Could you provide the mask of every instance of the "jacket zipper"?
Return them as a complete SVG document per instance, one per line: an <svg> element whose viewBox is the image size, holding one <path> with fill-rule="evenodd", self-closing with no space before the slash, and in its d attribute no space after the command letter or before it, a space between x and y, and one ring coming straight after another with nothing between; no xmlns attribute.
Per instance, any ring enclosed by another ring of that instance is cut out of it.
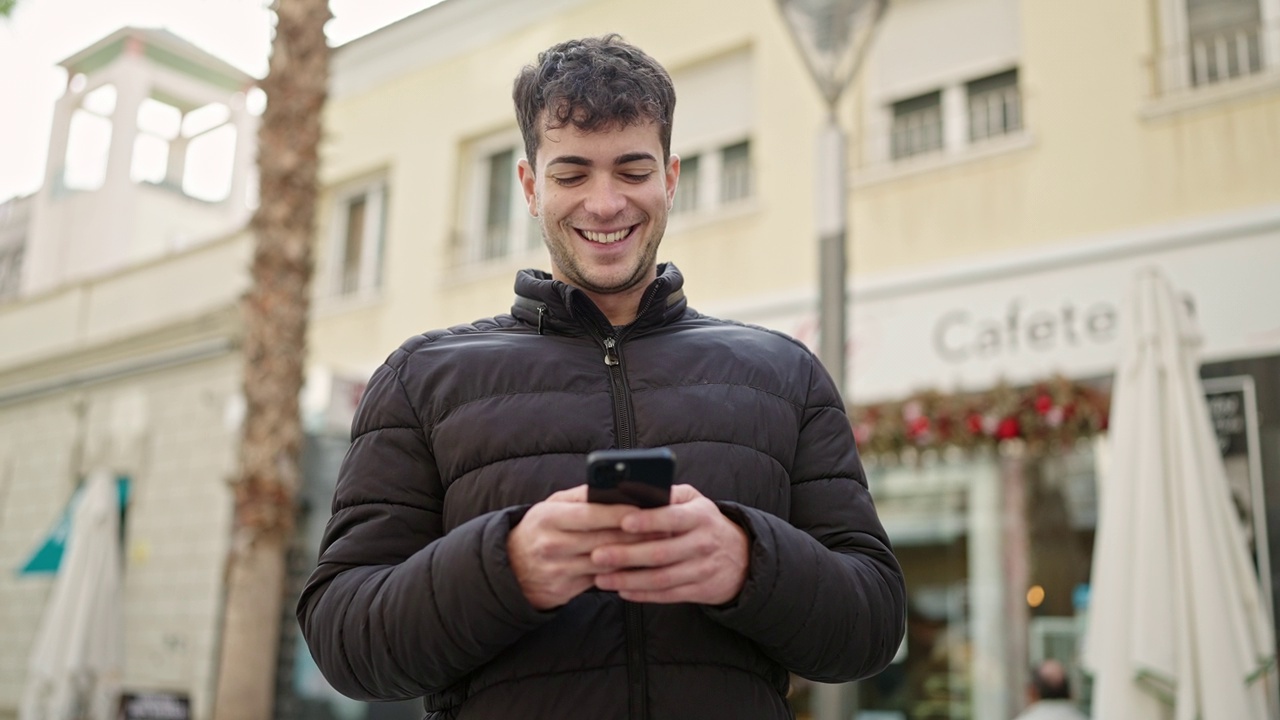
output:
<svg viewBox="0 0 1280 720"><path fill-rule="evenodd" d="M647 720L647 673L643 653L644 642L643 611L638 604L624 601L624 617L626 652L629 687L628 698L630 720ZM615 333L598 338L604 350L604 363L610 374L618 448L624 449L632 447L634 442L630 417L630 397L622 367L619 344Z"/></svg>
<svg viewBox="0 0 1280 720"><path fill-rule="evenodd" d="M644 656L645 639L643 610L639 604L624 601L624 619L629 691L629 717L633 720L647 720L647 668ZM610 373L618 449L628 449L634 446L633 428L629 388L625 376L621 355L621 336L626 334L626 327L620 332L600 333L592 324L588 323L591 332L602 345L604 352L604 363ZM652 290L641 304L636 317L642 317L651 305L657 293Z"/></svg>

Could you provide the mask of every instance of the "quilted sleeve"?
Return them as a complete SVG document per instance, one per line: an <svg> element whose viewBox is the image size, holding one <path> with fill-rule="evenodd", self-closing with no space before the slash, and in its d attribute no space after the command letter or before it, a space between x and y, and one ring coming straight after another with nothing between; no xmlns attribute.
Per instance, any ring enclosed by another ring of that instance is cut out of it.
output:
<svg viewBox="0 0 1280 720"><path fill-rule="evenodd" d="M844 682L874 674L884 668L894 656L904 632L906 604L904 577L871 500L847 416L833 381L814 359L791 478L791 511L787 519L735 503L719 503L723 512L744 527L751 538L749 576L739 596L729 605L705 610L714 620L749 637L792 672L819 682Z"/></svg>
<svg viewBox="0 0 1280 720"><path fill-rule="evenodd" d="M396 372L406 360L403 348L373 375L353 422L353 442L341 467L333 503L333 514L325 531L317 566L303 591L297 609L299 623L317 665L333 687L352 698L364 700L406 699L444 691L552 616L528 605L509 566L506 548L507 533L522 509L507 509L480 516L444 534L442 520L444 492L424 428Z"/></svg>

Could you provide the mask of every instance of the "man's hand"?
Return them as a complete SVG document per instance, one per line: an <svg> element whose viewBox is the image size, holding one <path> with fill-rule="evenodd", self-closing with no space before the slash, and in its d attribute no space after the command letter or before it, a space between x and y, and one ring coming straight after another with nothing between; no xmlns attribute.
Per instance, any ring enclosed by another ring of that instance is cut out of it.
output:
<svg viewBox="0 0 1280 720"><path fill-rule="evenodd" d="M612 569L592 562L592 551L604 545L622 545L644 539L620 530L621 518L636 511L635 507L624 505L609 505L586 502L586 485L555 493L530 508L523 518L509 533L507 543L511 567L526 598L538 610L547 610L561 606L593 586L596 574Z"/></svg>
<svg viewBox="0 0 1280 720"><path fill-rule="evenodd" d="M601 589L617 591L623 599L637 602L668 603L688 602L712 605L724 604L736 598L747 578L749 541L745 530L722 514L718 507L689 484L672 487L672 505L643 511L627 505L631 512L621 519L621 529L629 533L651 535L650 539L630 544L612 544L596 549L590 556L599 573L594 584Z"/></svg>

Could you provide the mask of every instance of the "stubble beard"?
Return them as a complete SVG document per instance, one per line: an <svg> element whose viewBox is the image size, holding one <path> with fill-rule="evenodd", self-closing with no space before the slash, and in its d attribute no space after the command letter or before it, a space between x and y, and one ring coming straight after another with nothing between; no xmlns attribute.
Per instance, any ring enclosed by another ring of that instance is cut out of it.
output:
<svg viewBox="0 0 1280 720"><path fill-rule="evenodd" d="M635 266L623 281L609 284L594 283L587 277L587 272L569 248L577 233L566 223L560 225L562 243L553 240L545 222L545 215L540 212L538 219L544 243L548 250L553 267L565 278L568 284L589 292L603 295L621 293L631 290L644 281L651 268L655 267L658 247L665 230L665 218L658 219L649 227ZM654 218L645 218L642 222Z"/></svg>

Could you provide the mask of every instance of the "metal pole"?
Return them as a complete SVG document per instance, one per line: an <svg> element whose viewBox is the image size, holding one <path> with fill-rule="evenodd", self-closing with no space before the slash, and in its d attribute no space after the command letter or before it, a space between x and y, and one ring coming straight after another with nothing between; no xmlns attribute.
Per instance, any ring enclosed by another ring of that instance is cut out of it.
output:
<svg viewBox="0 0 1280 720"><path fill-rule="evenodd" d="M845 381L847 365L846 352L847 316L846 282L848 267L846 252L847 228L846 147L844 131L840 126L833 107L818 138L817 149L816 228L819 240L819 357L841 393L846 393Z"/></svg>
<svg viewBox="0 0 1280 720"><path fill-rule="evenodd" d="M853 720L858 709L858 688L856 683L829 684L821 683L815 683L811 686L813 690L813 706L815 720Z"/></svg>

